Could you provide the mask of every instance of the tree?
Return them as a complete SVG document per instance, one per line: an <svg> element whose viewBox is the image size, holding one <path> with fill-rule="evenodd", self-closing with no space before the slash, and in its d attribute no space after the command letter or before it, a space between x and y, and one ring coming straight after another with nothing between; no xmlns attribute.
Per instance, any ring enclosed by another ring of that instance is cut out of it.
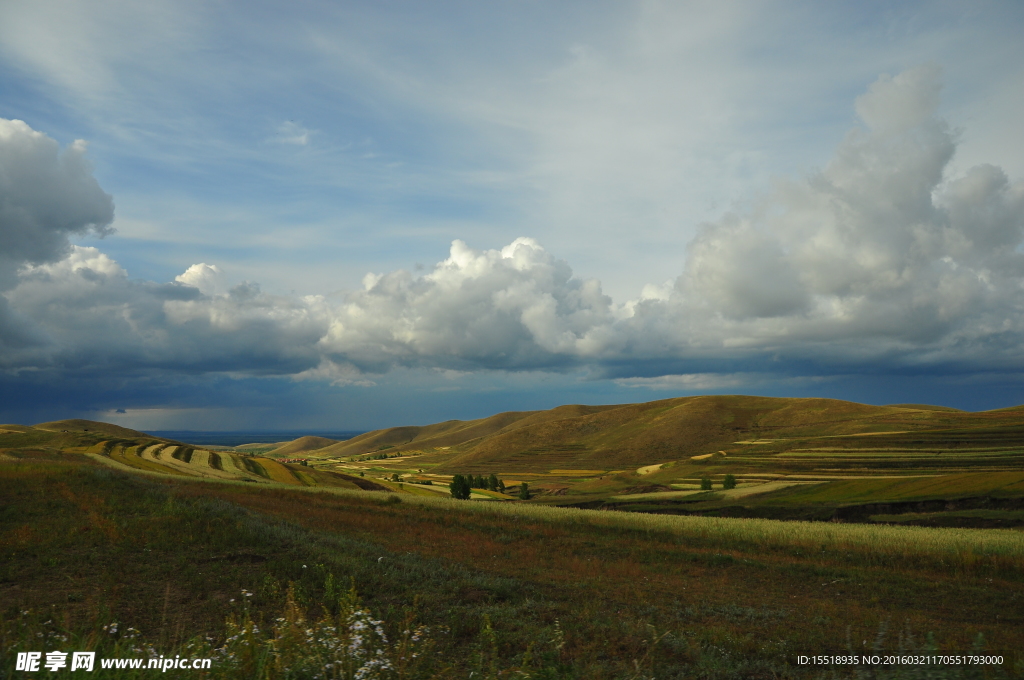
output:
<svg viewBox="0 0 1024 680"><path fill-rule="evenodd" d="M531 498L531 494L529 490L529 486L527 482L522 482L520 486L519 495L519 499L524 500L528 500Z"/></svg>
<svg viewBox="0 0 1024 680"><path fill-rule="evenodd" d="M451 495L455 498L465 500L470 498L471 492L471 487L469 481L463 475L455 474L449 486Z"/></svg>
<svg viewBox="0 0 1024 680"><path fill-rule="evenodd" d="M505 493L506 488L504 483L503 481L499 479L498 481L497 490L501 493Z"/></svg>
<svg viewBox="0 0 1024 680"><path fill-rule="evenodd" d="M732 489L736 487L736 479L734 475L730 474L726 474L723 483L723 488L727 490Z"/></svg>
<svg viewBox="0 0 1024 680"><path fill-rule="evenodd" d="M702 491L707 491L712 490L712 483L709 477L705 477L701 479L701 487L700 487Z"/></svg>
<svg viewBox="0 0 1024 680"><path fill-rule="evenodd" d="M491 473L487 481L487 489L493 491L498 491L498 479L494 473Z"/></svg>

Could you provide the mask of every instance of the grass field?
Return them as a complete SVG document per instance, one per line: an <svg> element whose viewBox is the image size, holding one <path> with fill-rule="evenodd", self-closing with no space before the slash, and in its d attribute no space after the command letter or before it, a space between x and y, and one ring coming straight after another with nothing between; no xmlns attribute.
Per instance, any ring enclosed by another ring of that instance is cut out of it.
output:
<svg viewBox="0 0 1024 680"><path fill-rule="evenodd" d="M81 456L42 454L0 464L3 646L9 652L35 643L24 631L129 649L150 645L165 654L205 640L211 651L230 643L225 617L250 618L270 637L284 635L273 624L288 608L288 592L308 623L335 611L350 582L395 641L410 615L431 631L434 664L420 677L467 677L473 669L522 670L526 677L816 677L792 662L796 653L871 649L883 627L888 626L883 648L921 649L930 633L939 649L970 651L981 634L987 649L1007 656L1002 670L1020 675L1024 640L1024 536L1021 532L761 521L594 512L517 503L476 503L414 496L300 487L284 488L120 473ZM102 637L103 624L139 630L138 638ZM248 677L251 667L230 668L221 664L222 677Z"/></svg>
<svg viewBox="0 0 1024 680"><path fill-rule="evenodd" d="M211 672L177 672L179 677L634 678L782 678L865 677L852 668L812 668L795 664L796 655L873 650L966 652L983 649L1005 656L999 668L929 668L910 676L875 668L870 677L1024 677L1024 467L1019 464L1022 409L977 414L913 407L872 407L825 401L736 398L673 400L620 407L574 407L370 433L354 444L296 440L311 466L283 464L265 455L204 449L90 421L61 421L34 427L0 425L0 678L13 674L14 652L42 644L117 654L207 655L217 661ZM501 476L508 494L475 490L471 502L446 497L452 472ZM536 495L530 502L513 500L524 481ZM684 433L704 442L664 443ZM737 488L722 488L728 474Z"/></svg>

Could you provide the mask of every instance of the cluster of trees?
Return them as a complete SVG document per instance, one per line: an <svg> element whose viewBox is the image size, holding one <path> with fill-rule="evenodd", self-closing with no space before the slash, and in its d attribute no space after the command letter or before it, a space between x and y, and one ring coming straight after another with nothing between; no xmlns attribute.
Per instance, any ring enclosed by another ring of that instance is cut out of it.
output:
<svg viewBox="0 0 1024 680"><path fill-rule="evenodd" d="M724 478L723 483L723 489L727 490L735 488L737 483L735 476L731 474L727 474ZM712 490L712 479L705 477L701 479L701 490Z"/></svg>
<svg viewBox="0 0 1024 680"><path fill-rule="evenodd" d="M485 489L493 491L504 492L506 488L504 482L492 473L489 477L455 474L449 487L452 496L459 499L468 499L471 493L471 489L476 488Z"/></svg>

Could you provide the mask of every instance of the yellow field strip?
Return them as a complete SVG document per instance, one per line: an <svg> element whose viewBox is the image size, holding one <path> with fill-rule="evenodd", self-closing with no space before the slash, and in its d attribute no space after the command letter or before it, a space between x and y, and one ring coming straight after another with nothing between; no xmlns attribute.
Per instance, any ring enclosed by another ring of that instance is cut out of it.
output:
<svg viewBox="0 0 1024 680"><path fill-rule="evenodd" d="M141 451L141 457L147 460L159 463L166 463L156 451L163 445L157 444L146 447L146 448ZM163 454L170 458L171 451L164 451ZM177 447L173 447L175 450Z"/></svg>
<svg viewBox="0 0 1024 680"><path fill-rule="evenodd" d="M268 474L271 480L284 484L293 485L302 485L301 480L297 479L291 470L284 465L268 458L260 458L256 459L259 464Z"/></svg>
<svg viewBox="0 0 1024 680"><path fill-rule="evenodd" d="M194 450L189 463L172 458L166 461L167 464L174 464L182 469L190 471L201 476L228 480L247 479L251 477L248 475L243 475L237 472L226 469L222 471L212 467L210 464L210 458L211 452L203 450ZM219 454L222 461L226 454L220 454Z"/></svg>
<svg viewBox="0 0 1024 680"><path fill-rule="evenodd" d="M406 487L412 487L416 489L437 493L437 494L450 495L450 492L447 486L433 485L424 485L405 482Z"/></svg>
<svg viewBox="0 0 1024 680"><path fill-rule="evenodd" d="M255 476L240 464L238 459L235 455L224 452L220 452L217 454L220 458L221 463L224 472L230 472L240 474L246 477L250 477Z"/></svg>
<svg viewBox="0 0 1024 680"><path fill-rule="evenodd" d="M946 475L937 473L935 474L916 474L894 475L890 474L886 475L881 474L877 475L808 475L796 474L786 475L784 479L805 480L817 480L826 481L864 479L906 479L925 478L945 476Z"/></svg>
<svg viewBox="0 0 1024 680"><path fill-rule="evenodd" d="M703 495L709 500L713 500L737 498L759 494L799 485L814 484L814 481L797 481L778 481L752 485L745 485L728 490L718 489L712 491L686 490L618 495L608 499L613 501L630 500L646 500L650 501L663 500L679 500L690 496Z"/></svg>
<svg viewBox="0 0 1024 680"><path fill-rule="evenodd" d="M190 462L191 465L202 468L208 468L216 472L220 472L210 467L210 452L206 450L194 450Z"/></svg>
<svg viewBox="0 0 1024 680"><path fill-rule="evenodd" d="M110 458L129 467L158 473L180 475L188 475L189 473L178 470L152 460L144 458L138 454L135 447L116 447L110 451Z"/></svg>

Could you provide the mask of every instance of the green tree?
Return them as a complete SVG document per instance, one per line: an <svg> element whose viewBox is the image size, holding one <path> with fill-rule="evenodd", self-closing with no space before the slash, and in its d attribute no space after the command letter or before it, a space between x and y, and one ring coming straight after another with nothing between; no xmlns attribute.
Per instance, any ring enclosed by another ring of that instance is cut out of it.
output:
<svg viewBox="0 0 1024 680"><path fill-rule="evenodd" d="M723 483L723 488L727 490L732 489L736 487L736 479L734 475L730 474L726 474Z"/></svg>
<svg viewBox="0 0 1024 680"><path fill-rule="evenodd" d="M491 473L487 481L487 489L493 491L498 491L498 479L494 473Z"/></svg>
<svg viewBox="0 0 1024 680"><path fill-rule="evenodd" d="M471 493L471 488L468 480L463 475L455 474L449 486L450 492L453 498L465 500L470 498Z"/></svg>
<svg viewBox="0 0 1024 680"><path fill-rule="evenodd" d="M710 478L706 477L701 479L701 487L700 487L702 491L707 491L712 490L712 482Z"/></svg>
<svg viewBox="0 0 1024 680"><path fill-rule="evenodd" d="M497 485L497 490L501 493L505 493L506 488L504 483L503 481L499 479Z"/></svg>
<svg viewBox="0 0 1024 680"><path fill-rule="evenodd" d="M519 495L519 499L524 500L528 500L531 498L531 494L529 490L529 486L527 482L522 482L520 486Z"/></svg>

